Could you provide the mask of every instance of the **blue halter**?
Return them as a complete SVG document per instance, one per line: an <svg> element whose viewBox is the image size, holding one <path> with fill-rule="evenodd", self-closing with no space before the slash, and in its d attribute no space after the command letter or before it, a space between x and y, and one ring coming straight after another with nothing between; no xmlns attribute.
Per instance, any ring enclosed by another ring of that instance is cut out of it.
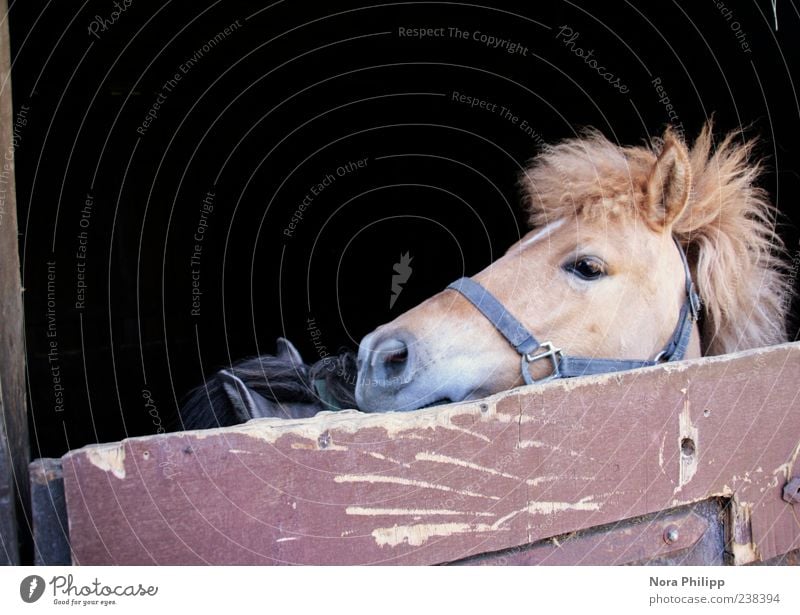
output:
<svg viewBox="0 0 800 615"><path fill-rule="evenodd" d="M685 254L679 242L675 240L684 267L686 298L681 308L677 325L670 339L654 360L630 360L587 358L566 356L549 341L541 343L504 307L500 301L479 283L465 277L455 281L447 287L460 293L483 314L521 356L521 373L526 384L542 383L556 378L565 378L635 369L683 359L687 350L694 323L698 320L701 304L700 298L696 291ZM553 372L545 378L534 380L530 373L530 364L543 359L550 360Z"/></svg>

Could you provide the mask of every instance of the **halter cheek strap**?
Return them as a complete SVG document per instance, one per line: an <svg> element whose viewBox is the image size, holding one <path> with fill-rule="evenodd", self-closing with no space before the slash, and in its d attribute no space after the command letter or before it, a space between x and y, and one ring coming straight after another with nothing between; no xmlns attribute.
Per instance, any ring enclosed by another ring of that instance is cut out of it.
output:
<svg viewBox="0 0 800 615"><path fill-rule="evenodd" d="M480 284L469 278L461 278L446 287L460 293L487 318L498 331L521 356L521 373L526 384L536 384L556 378L568 378L587 375L621 371L656 365L665 362L682 360L688 348L694 323L698 320L701 304L692 279L686 256L679 242L675 238L675 243L680 254L684 270L686 298L681 308L677 325L670 339L654 360L634 360L576 357L566 356L550 342L539 342L503 305L499 300ZM530 375L530 363L545 359L551 363L552 371L550 375L537 381Z"/></svg>

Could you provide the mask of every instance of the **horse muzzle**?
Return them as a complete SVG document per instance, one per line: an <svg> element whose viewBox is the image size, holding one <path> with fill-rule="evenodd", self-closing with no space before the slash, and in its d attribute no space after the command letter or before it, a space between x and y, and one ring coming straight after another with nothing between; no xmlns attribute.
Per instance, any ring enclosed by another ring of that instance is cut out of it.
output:
<svg viewBox="0 0 800 615"><path fill-rule="evenodd" d="M356 399L359 409L364 412L407 411L449 400L434 399L434 393L420 394L419 366L424 362L420 360L419 345L413 335L404 329L392 328L386 329L380 328L365 337L360 344L358 356L358 376L356 388Z"/></svg>
<svg viewBox="0 0 800 615"><path fill-rule="evenodd" d="M378 330L364 337L359 347L358 360L358 376L356 388L356 399L360 410L368 412L377 412L395 409L395 399L405 386L411 381L413 374L414 353L412 353L413 337L402 331L392 331L382 332Z"/></svg>

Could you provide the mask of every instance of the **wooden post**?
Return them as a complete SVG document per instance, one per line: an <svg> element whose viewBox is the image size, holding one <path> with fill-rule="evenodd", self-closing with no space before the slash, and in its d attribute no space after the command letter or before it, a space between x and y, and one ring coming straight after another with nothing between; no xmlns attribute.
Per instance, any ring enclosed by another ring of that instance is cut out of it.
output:
<svg viewBox="0 0 800 615"><path fill-rule="evenodd" d="M0 430L0 564L20 564L20 538L26 541L27 529L22 531L18 520L25 519L29 499L28 470L29 455L24 367L23 320L16 211L13 152L13 116L11 86L10 53L7 0L0 0L0 12L2 19L0 26L0 324Z"/></svg>
<svg viewBox="0 0 800 615"><path fill-rule="evenodd" d="M12 462L5 429L4 420L0 424L0 564L19 564L19 553L17 533ZM2 379L0 379L0 414L5 420L5 411L3 401L3 394Z"/></svg>
<svg viewBox="0 0 800 615"><path fill-rule="evenodd" d="M68 532L68 521L64 493L61 460L44 458L36 460L30 464L31 510L35 552L34 561L35 565L71 565L71 560Z"/></svg>

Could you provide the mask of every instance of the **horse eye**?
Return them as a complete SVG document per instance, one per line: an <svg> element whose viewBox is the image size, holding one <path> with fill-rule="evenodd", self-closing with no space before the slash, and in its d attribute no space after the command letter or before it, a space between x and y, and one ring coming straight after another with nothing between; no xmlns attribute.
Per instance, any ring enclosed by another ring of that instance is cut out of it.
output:
<svg viewBox="0 0 800 615"><path fill-rule="evenodd" d="M585 280L595 280L605 275L604 263L599 259L595 257L583 257L565 266L565 270Z"/></svg>

